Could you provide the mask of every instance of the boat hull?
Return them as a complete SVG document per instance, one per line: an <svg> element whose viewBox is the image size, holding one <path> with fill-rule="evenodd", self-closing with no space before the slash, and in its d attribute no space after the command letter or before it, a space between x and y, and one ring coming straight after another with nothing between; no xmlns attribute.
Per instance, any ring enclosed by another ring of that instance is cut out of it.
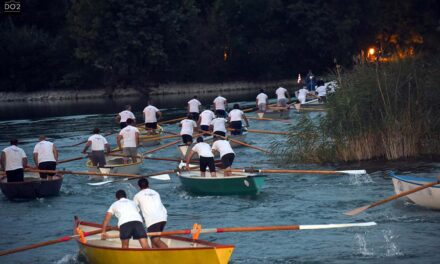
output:
<svg viewBox="0 0 440 264"><path fill-rule="evenodd" d="M24 182L14 182L8 183L5 176L0 178L0 187L3 194L10 200L31 200L31 199L48 197L57 196L59 195L63 180L63 176L59 175L55 175L52 180L42 180L38 178L34 178L26 177Z"/></svg>
<svg viewBox="0 0 440 264"><path fill-rule="evenodd" d="M190 193L200 195L255 195L260 193L265 180L265 175L254 175L236 176L224 177L221 173L217 173L218 177L213 178L209 176L209 171L205 174L209 177L192 177L185 172L179 174L180 181L184 190Z"/></svg>
<svg viewBox="0 0 440 264"><path fill-rule="evenodd" d="M138 155L138 159L136 163L132 163L124 164L123 162L123 158L121 157L110 156L106 156L106 160L107 164L104 168L104 170L105 168L107 173L111 173L134 174L138 174L142 165L143 161L143 159L142 155ZM86 163L86 166L89 172L96 172L101 173L100 169L92 165L92 163L89 159ZM91 176L90 179L103 179L109 178L106 176ZM115 154L122 154L119 152L115 152L117 153L112 153Z"/></svg>
<svg viewBox="0 0 440 264"><path fill-rule="evenodd" d="M425 189L411 194L406 197L414 203L418 205L426 208L440 210L440 185L436 185ZM393 174L391 174L395 192L397 194L401 193L401 192L413 189L425 184L436 181L436 178L420 178L409 176L400 176Z"/></svg>
<svg viewBox="0 0 440 264"><path fill-rule="evenodd" d="M290 117L290 112L289 110L285 111L280 111L272 110L268 109L266 112L262 113L258 113L259 117L262 118L280 119L289 119Z"/></svg>
<svg viewBox="0 0 440 264"><path fill-rule="evenodd" d="M144 147L149 147L159 145L161 141L160 142L160 137L164 136L163 135L163 128L160 126L159 125L157 130L156 128L156 134L148 134L144 128L140 128L140 134L139 138L140 140L140 144Z"/></svg>

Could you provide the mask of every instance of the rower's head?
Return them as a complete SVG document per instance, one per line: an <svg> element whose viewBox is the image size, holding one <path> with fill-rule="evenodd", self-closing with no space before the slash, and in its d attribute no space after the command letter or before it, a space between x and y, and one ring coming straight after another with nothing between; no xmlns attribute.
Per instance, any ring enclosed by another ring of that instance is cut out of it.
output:
<svg viewBox="0 0 440 264"><path fill-rule="evenodd" d="M199 97L196 95L194 95L193 98L196 99Z"/></svg>
<svg viewBox="0 0 440 264"><path fill-rule="evenodd" d="M14 138L10 140L10 144L13 145L18 145L18 140L15 138Z"/></svg>
<svg viewBox="0 0 440 264"><path fill-rule="evenodd" d="M233 109L240 109L240 105L236 103L236 104L233 105Z"/></svg>
<svg viewBox="0 0 440 264"><path fill-rule="evenodd" d="M202 136L199 136L197 139L197 143L204 142L204 140Z"/></svg>
<svg viewBox="0 0 440 264"><path fill-rule="evenodd" d="M100 129L98 128L94 128L93 130L93 134L99 134L100 133Z"/></svg>
<svg viewBox="0 0 440 264"><path fill-rule="evenodd" d="M260 89L260 93L264 93L264 89Z"/></svg>
<svg viewBox="0 0 440 264"><path fill-rule="evenodd" d="M43 141L46 140L46 136L44 135L40 135L39 137L39 141Z"/></svg>
<svg viewBox="0 0 440 264"><path fill-rule="evenodd" d="M131 105L126 105L125 108L126 110L131 111Z"/></svg>
<svg viewBox="0 0 440 264"><path fill-rule="evenodd" d="M149 183L148 179L144 178L142 178L138 180L138 184L139 188L143 190L144 189L150 188L149 187Z"/></svg>
<svg viewBox="0 0 440 264"><path fill-rule="evenodd" d="M133 119L129 118L126 120L127 125L132 125L133 123Z"/></svg>
<svg viewBox="0 0 440 264"><path fill-rule="evenodd" d="M153 105L153 102L150 98L147 102L147 105Z"/></svg>
<svg viewBox="0 0 440 264"><path fill-rule="evenodd" d="M118 200L122 198L126 198L127 196L125 191L123 190L118 190L115 195L117 200Z"/></svg>

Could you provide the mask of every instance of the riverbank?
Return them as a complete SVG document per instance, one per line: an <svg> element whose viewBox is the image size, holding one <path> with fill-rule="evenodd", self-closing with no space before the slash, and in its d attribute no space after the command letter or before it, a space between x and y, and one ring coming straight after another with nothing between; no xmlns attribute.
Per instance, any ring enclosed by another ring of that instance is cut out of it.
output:
<svg viewBox="0 0 440 264"><path fill-rule="evenodd" d="M194 83L184 84L172 83L159 85L155 87L147 87L138 89L134 88L123 88L109 89L101 88L90 90L55 90L32 92L0 92L0 102L14 102L37 101L56 101L94 99L99 99L129 97L137 97L153 95L175 95L179 94L186 95L204 94L225 93L236 91L256 90L262 88L266 89L273 88L280 86L289 87L294 87L295 80L279 80L281 81L261 82L235 82L208 84L206 83Z"/></svg>

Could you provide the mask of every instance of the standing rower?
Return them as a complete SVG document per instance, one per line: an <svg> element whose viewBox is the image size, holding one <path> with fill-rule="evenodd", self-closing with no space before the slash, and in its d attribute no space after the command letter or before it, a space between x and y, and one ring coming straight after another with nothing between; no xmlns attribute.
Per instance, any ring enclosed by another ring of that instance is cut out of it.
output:
<svg viewBox="0 0 440 264"><path fill-rule="evenodd" d="M120 129L122 129L127 126L126 121L129 118L133 119L135 122L135 117L133 113L131 111L131 105L127 105L126 104L125 109L127 109L121 112L115 117L116 121L120 123Z"/></svg>
<svg viewBox="0 0 440 264"><path fill-rule="evenodd" d="M158 127L157 124L157 120L161 118L162 114L159 109L152 105L151 101L148 101L148 106L144 108L143 112L145 123L145 129L150 133L155 134Z"/></svg>
<svg viewBox="0 0 440 264"><path fill-rule="evenodd" d="M238 135L243 133L242 122L243 119L246 123L247 127L249 127L249 123L247 118L243 111L240 108L239 104L234 104L233 108L235 108L229 113L228 117L228 121L230 124L230 126L233 130L231 132L232 135Z"/></svg>
<svg viewBox="0 0 440 264"><path fill-rule="evenodd" d="M275 92L277 96L277 105L282 107L286 107L288 102L290 103L291 99L289 92L283 87L279 87Z"/></svg>
<svg viewBox="0 0 440 264"><path fill-rule="evenodd" d="M132 162L135 163L137 162L137 148L139 145L139 129L133 126L132 127L133 121L131 118L127 119L127 126L123 129L122 129L117 137L117 142L119 149L122 149L124 155L132 158ZM123 147L122 144L122 139L123 141Z"/></svg>
<svg viewBox="0 0 440 264"><path fill-rule="evenodd" d="M225 137L226 135L226 125L227 121L225 118L221 117L217 117L212 120L210 124L210 128L213 132L213 134L216 134Z"/></svg>
<svg viewBox="0 0 440 264"><path fill-rule="evenodd" d="M187 106L188 115L191 119L197 122L199 118L199 115L201 103L197 98L197 96L195 96L189 101L188 102L188 108Z"/></svg>
<svg viewBox="0 0 440 264"><path fill-rule="evenodd" d="M199 125L201 130L204 131L209 131L209 127L211 122L215 117L215 115L211 110L207 109L202 112L199 117L198 124Z"/></svg>
<svg viewBox="0 0 440 264"><path fill-rule="evenodd" d="M139 241L141 247L145 249L150 248L148 244L147 237L142 221L142 217L139 213L139 209L135 203L127 198L127 196L124 190L118 190L115 194L117 201L113 203L107 211L105 218L102 224L102 230L101 239L107 239L106 228L109 222L114 214L118 219L119 235L121 242L122 248L129 248L129 240L132 238Z"/></svg>
<svg viewBox="0 0 440 264"><path fill-rule="evenodd" d="M52 142L46 141L46 137L42 134L39 138L39 143L36 144L33 151L33 159L35 164L39 170L56 170L56 166L58 158L58 152L55 146ZM49 176L49 180L51 180L54 173L44 173L40 172L40 178L45 179Z"/></svg>
<svg viewBox="0 0 440 264"><path fill-rule="evenodd" d="M194 128L197 128L197 123L188 116L189 117L181 121L179 125L181 128L180 134L182 138L183 143L186 145L191 145L193 142L193 138Z"/></svg>
<svg viewBox="0 0 440 264"><path fill-rule="evenodd" d="M86 153L89 147L91 147L91 152L90 157L89 157L92 162L92 166L103 167L106 165L105 150L108 154L110 152L110 148L106 138L99 134L100 133L100 129L98 128L94 128L93 133L93 135L89 137L87 142L82 152L82 153Z"/></svg>
<svg viewBox="0 0 440 264"><path fill-rule="evenodd" d="M317 83L318 88L317 86L315 93L316 91L319 101L320 102L325 103L326 101L326 96L327 88L324 83L324 81L320 80Z"/></svg>
<svg viewBox="0 0 440 264"><path fill-rule="evenodd" d="M214 138L214 142L212 146L212 151L215 152L219 152L221 160L224 170L224 176L232 176L232 174L230 170L234 160L235 156L235 154L229 142L229 141L215 137Z"/></svg>
<svg viewBox="0 0 440 264"><path fill-rule="evenodd" d="M7 182L20 182L24 181L24 170L27 166L27 157L23 149L17 147L18 143L18 139L12 139L10 142L10 146L3 149L1 155L1 170L6 172Z"/></svg>
<svg viewBox="0 0 440 264"><path fill-rule="evenodd" d="M226 117L226 113L227 99L223 97L220 95L218 95L213 101L215 109L215 112L216 116L221 117Z"/></svg>
<svg viewBox="0 0 440 264"><path fill-rule="evenodd" d="M147 232L161 232L163 231L167 221L167 211L161 201L159 193L149 188L149 181L145 178L143 178L138 181L138 185L141 190L134 196L133 200L138 207L140 208L147 228ZM168 246L161 240L159 236L152 236L150 237L152 248L168 248Z"/></svg>
<svg viewBox="0 0 440 264"><path fill-rule="evenodd" d="M298 90L297 94L298 94L297 98L300 103L300 104L304 104L306 101L307 94L309 94L309 90L304 87L299 90Z"/></svg>
<svg viewBox="0 0 440 264"><path fill-rule="evenodd" d="M260 89L260 93L257 95L256 100L256 106L258 107L258 111L262 113L266 112L267 107L268 103L268 98L267 94L264 93L264 89Z"/></svg>
<svg viewBox="0 0 440 264"><path fill-rule="evenodd" d="M192 149L189 154L186 160L186 166L187 170L190 170L189 163L194 153L198 153L199 157L199 165L201 173L201 177L205 177L206 172L206 168L209 167L211 177L216 177L216 173L214 157L210 145L204 142L203 141L203 137L197 137L197 142Z"/></svg>

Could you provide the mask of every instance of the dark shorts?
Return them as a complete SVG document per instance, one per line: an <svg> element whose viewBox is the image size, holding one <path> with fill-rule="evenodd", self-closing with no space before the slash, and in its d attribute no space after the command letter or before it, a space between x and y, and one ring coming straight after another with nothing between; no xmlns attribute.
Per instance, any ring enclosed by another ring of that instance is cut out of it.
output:
<svg viewBox="0 0 440 264"><path fill-rule="evenodd" d="M233 163L235 156L235 154L233 153L228 153L221 157L221 161L224 168L226 168L231 167L231 166Z"/></svg>
<svg viewBox="0 0 440 264"><path fill-rule="evenodd" d="M202 131L209 131L209 126L207 125L201 125L200 128Z"/></svg>
<svg viewBox="0 0 440 264"><path fill-rule="evenodd" d="M161 221L163 222L159 222L152 225L147 228L147 232L163 232L164 229L166 224L166 221ZM150 239L152 239L156 237L159 237L157 236L150 236Z"/></svg>
<svg viewBox="0 0 440 264"><path fill-rule="evenodd" d="M8 182L23 182L24 180L24 172L23 168L14 170L6 171L7 181Z"/></svg>
<svg viewBox="0 0 440 264"><path fill-rule="evenodd" d="M214 131L214 133L212 134L219 135L225 137L226 135L226 133L222 131Z"/></svg>
<svg viewBox="0 0 440 264"><path fill-rule="evenodd" d="M193 112L189 113L190 120L191 119L197 122L199 118L199 113L195 112Z"/></svg>
<svg viewBox="0 0 440 264"><path fill-rule="evenodd" d="M43 170L56 170L56 162L50 161L46 161L48 162L43 162L39 163L38 168L38 169ZM46 179L48 175L49 176L53 176L56 174L52 173L45 173L39 172L40 178Z"/></svg>
<svg viewBox="0 0 440 264"><path fill-rule="evenodd" d="M231 132L232 135L238 135L242 133L242 121L232 121L230 124L230 126L233 130Z"/></svg>
<svg viewBox="0 0 440 264"><path fill-rule="evenodd" d="M193 142L193 137L190 135L184 134L182 135L181 135L183 143L185 144L190 143L192 144Z"/></svg>
<svg viewBox="0 0 440 264"><path fill-rule="evenodd" d="M217 117L226 117L226 115L227 115L225 110L217 109L219 110L215 110L215 113Z"/></svg>
<svg viewBox="0 0 440 264"><path fill-rule="evenodd" d="M90 157L91 162L92 160L92 164L93 166L104 167L106 164L105 154L104 151L92 151Z"/></svg>
<svg viewBox="0 0 440 264"><path fill-rule="evenodd" d="M319 102L321 102L325 103L327 100L326 101L326 96L323 96L319 97Z"/></svg>
<svg viewBox="0 0 440 264"><path fill-rule="evenodd" d="M125 122L120 122L120 129L122 129L126 127L127 125L127 123Z"/></svg>
<svg viewBox="0 0 440 264"><path fill-rule="evenodd" d="M157 122L154 122L150 123L145 123L145 128L148 129L157 129L158 125L157 127Z"/></svg>
<svg viewBox="0 0 440 264"><path fill-rule="evenodd" d="M199 162L200 160L200 171L202 172L206 172L206 168L209 167L210 172L215 172L215 162L213 157L200 157Z"/></svg>
<svg viewBox="0 0 440 264"><path fill-rule="evenodd" d="M131 238L136 239L147 238L147 236L142 222L138 221L133 221L125 223L119 227L120 235L120 239L122 240L126 240Z"/></svg>

